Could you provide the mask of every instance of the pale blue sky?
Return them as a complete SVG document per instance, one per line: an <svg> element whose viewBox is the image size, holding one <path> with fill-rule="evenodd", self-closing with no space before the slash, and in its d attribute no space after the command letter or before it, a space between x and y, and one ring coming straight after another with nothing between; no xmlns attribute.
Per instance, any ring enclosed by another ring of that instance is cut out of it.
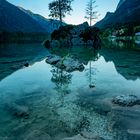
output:
<svg viewBox="0 0 140 140"><path fill-rule="evenodd" d="M39 14L43 15L44 17L48 17L49 12L48 7L48 3L54 0L8 0L9 2L14 4L15 5L20 6L24 8L32 11ZM73 24L79 24L87 20L83 18L85 17L85 11L86 5L89 0L74 0L73 4L72 2L73 11L71 12L71 16L68 15L64 20L65 20L65 22ZM119 1L120 0L96 0L97 2L95 3L99 6L95 9L99 12L100 16L98 20L97 21L103 18L105 15L107 11L114 12L116 8Z"/></svg>

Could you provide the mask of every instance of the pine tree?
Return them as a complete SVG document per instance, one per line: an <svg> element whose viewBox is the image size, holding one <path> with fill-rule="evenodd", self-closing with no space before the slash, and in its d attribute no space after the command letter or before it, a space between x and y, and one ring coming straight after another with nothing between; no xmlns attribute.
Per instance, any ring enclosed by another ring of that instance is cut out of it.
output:
<svg viewBox="0 0 140 140"><path fill-rule="evenodd" d="M90 24L90 26L92 26L92 22L93 20L98 18L97 12L98 14L98 12L94 10L97 6L96 4L95 6L96 0L89 0L88 4L87 2L86 14L85 18L89 20Z"/></svg>
<svg viewBox="0 0 140 140"><path fill-rule="evenodd" d="M49 3L49 8L50 12L49 16L53 18L59 19L61 23L62 26L62 24L63 18L67 15L65 14L70 14L70 13L72 10L71 4L73 0L54 0L53 2Z"/></svg>

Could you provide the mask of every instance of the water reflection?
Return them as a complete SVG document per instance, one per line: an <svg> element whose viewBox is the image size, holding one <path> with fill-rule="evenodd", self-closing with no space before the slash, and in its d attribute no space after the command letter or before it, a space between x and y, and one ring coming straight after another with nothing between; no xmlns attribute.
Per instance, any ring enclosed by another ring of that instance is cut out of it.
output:
<svg viewBox="0 0 140 140"><path fill-rule="evenodd" d="M120 51L120 47L117 45L116 47L115 44L111 44L112 45L111 49L109 44L108 46L110 47L107 47L103 48L100 52L101 55L105 58L106 62L110 62L111 61L113 62L118 73L119 73L125 78L128 80L135 80L139 78L140 76L140 63L139 59L140 61L140 56L139 51L137 51L131 48L135 48L136 47L133 43L132 47L130 43L129 46L130 44L130 48L127 44L127 47L130 49L125 49L125 48L124 44L122 48Z"/></svg>
<svg viewBox="0 0 140 140"><path fill-rule="evenodd" d="M139 44L140 39L137 37L134 38L130 37L126 38L128 37L125 38L121 37L123 38L118 38L106 39L102 40L102 46L104 47L116 49L122 49L120 50L124 49L131 50L135 50L139 51L140 49L140 42Z"/></svg>
<svg viewBox="0 0 140 140"><path fill-rule="evenodd" d="M66 137L78 134L82 131L89 131L94 132L102 136L107 139L112 139L114 140L121 139L122 134L121 132L117 134L113 129L111 133L108 129L108 121L106 116L95 112L95 105L97 105L94 101L99 99L110 98L117 95L126 94L133 94L139 95L140 86L139 74L140 62L139 64L140 56L137 51L126 50L122 50L107 48L102 47L102 50L96 51L90 48L80 47L75 47L70 49L60 49L54 48L50 53L56 54L62 56L70 55L82 62L85 66L85 70L82 72L76 71L72 73L67 72L45 63L45 58L44 60L34 64L30 67L21 69L3 79L0 83L0 97L1 101L0 106L0 137L5 138L5 136L9 138L24 140L35 130L45 132L51 136L55 140L57 139L60 140ZM29 118L18 117L14 116L9 110L5 110L4 107L7 103L10 107L11 103L12 103L29 108ZM95 88L90 88L89 85L91 84L95 85ZM8 66L4 71L9 71ZM34 56L30 58L34 58L35 54Z"/></svg>
<svg viewBox="0 0 140 140"><path fill-rule="evenodd" d="M32 64L38 61L41 61L44 57L45 59L46 53L47 55L47 50L39 43L33 44L35 43L26 44L28 43L23 44L19 44L13 43L15 44L0 44L0 80L1 80L5 77L11 74L15 71L23 67L23 66L27 61L30 64Z"/></svg>
<svg viewBox="0 0 140 140"><path fill-rule="evenodd" d="M71 82L72 74L69 73L63 70L57 69L59 68L52 67L51 74L52 72L52 76L51 80L54 84L55 82L56 87L55 88L56 91L62 93L69 94L70 90L69 88L69 84L71 84Z"/></svg>

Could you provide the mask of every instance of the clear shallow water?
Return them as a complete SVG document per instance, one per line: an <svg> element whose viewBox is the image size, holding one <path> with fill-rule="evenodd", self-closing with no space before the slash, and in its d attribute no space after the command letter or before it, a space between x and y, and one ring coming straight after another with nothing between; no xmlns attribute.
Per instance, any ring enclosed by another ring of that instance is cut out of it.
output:
<svg viewBox="0 0 140 140"><path fill-rule="evenodd" d="M98 114L95 110L95 105L94 100L113 97L117 95L128 94L134 94L140 97L140 71L140 56L139 52L125 49L126 50L119 50L115 49L103 48L99 52L95 52L91 49L83 47L78 49L78 48L67 50L53 50L50 52L64 56L70 54L75 55L79 60L85 64L85 70L82 72L77 71L70 73L60 70L50 65L45 62L45 54L49 53L42 48L38 50L38 54L44 54L40 61L35 53L30 60L36 60L32 65L27 68L23 68L13 72L12 74L5 76L5 78L0 81L0 133L1 138L8 137L15 140L27 139L33 130L40 130L50 135L55 140L61 140L61 138L75 135L85 130L93 132L110 139L115 139L116 133L108 130L108 121L105 115ZM10 107L14 104L29 108L29 117L25 118L14 116ZM27 45L31 47L33 52L34 52L35 45L24 44L24 48ZM96 87L92 89L88 87L92 82ZM4 56L1 57L1 62L3 62ZM28 59L27 54L24 58ZM37 43L36 46L41 47ZM11 56L12 60L15 56ZM19 54L20 51L16 53Z"/></svg>

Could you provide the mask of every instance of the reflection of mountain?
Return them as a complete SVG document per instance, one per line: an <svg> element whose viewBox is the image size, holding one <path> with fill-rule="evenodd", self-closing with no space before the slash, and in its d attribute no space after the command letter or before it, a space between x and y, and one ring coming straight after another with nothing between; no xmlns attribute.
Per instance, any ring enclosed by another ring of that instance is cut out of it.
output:
<svg viewBox="0 0 140 140"><path fill-rule="evenodd" d="M33 64L34 62L42 60L46 55L47 54L47 50L44 48L39 45L41 44L2 44L4 45L0 45L0 80L1 80L5 77L9 75L19 69L23 67L23 65L27 62L29 62L29 64Z"/></svg>
<svg viewBox="0 0 140 140"><path fill-rule="evenodd" d="M125 78L129 80L137 80L135 79L140 78L140 57L139 52L135 51L128 50L124 49L126 50L122 50L107 48L103 48L100 53L104 58L107 62L110 61L112 61L113 62L118 73L119 73Z"/></svg>

